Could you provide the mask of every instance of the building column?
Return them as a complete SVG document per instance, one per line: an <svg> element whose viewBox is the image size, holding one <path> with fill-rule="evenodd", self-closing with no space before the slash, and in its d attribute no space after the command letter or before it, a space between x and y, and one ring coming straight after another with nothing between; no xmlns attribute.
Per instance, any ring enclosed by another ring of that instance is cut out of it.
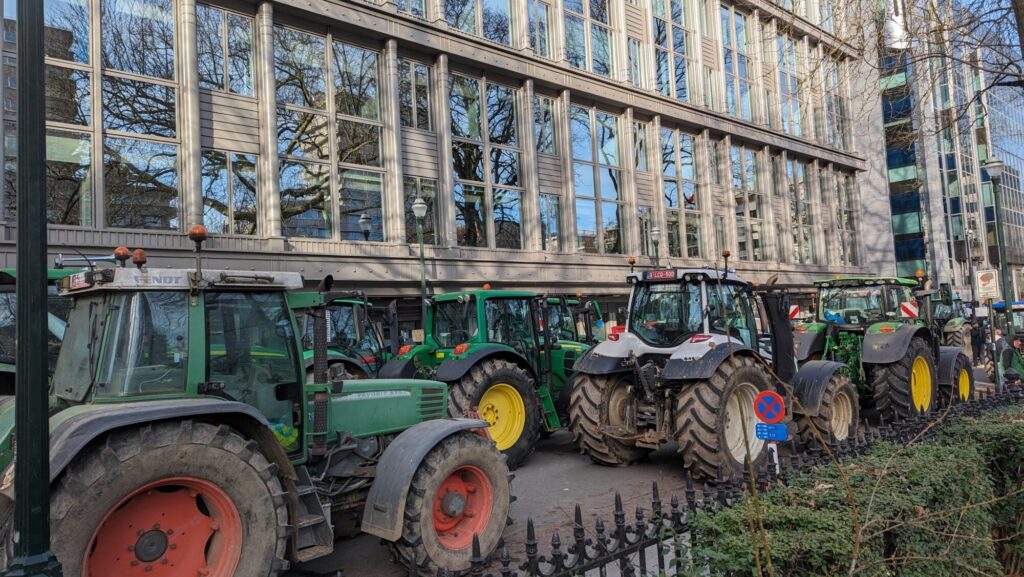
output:
<svg viewBox="0 0 1024 577"><path fill-rule="evenodd" d="M257 37L257 63L255 72L259 106L260 142L260 152L258 172L258 186L262 219L262 233L265 238L282 238L282 217L278 175L279 171L279 159L277 153L276 127L275 84L273 53L273 3L265 0L259 6L256 19ZM279 248L283 250L284 246L282 242Z"/></svg>
<svg viewBox="0 0 1024 577"><path fill-rule="evenodd" d="M385 44L383 55L384 60L381 92L382 118L383 122L382 137L385 194L382 204L385 242L405 243L404 186L401 141L401 123L399 105L400 71L398 57L398 45L396 39L388 39Z"/></svg>
<svg viewBox="0 0 1024 577"><path fill-rule="evenodd" d="M569 119L571 103L569 89L561 90L560 96L556 101L556 127L555 136L557 140L557 150L561 153L560 158L562 170L562 194L560 198L560 252L577 254L575 196L573 170L571 123Z"/></svg>
<svg viewBox="0 0 1024 577"><path fill-rule="evenodd" d="M522 148L521 173L523 180L524 193L521 202L521 211L523 242L523 249L530 251L540 251L542 246L541 239L539 189L539 177L537 165L537 154L533 128L533 79L525 79L520 94L518 130L522 136Z"/></svg>
<svg viewBox="0 0 1024 577"><path fill-rule="evenodd" d="M437 58L435 68L436 74L433 80L432 92L435 105L435 117L437 121L438 188L435 203L437 214L437 244L444 246L458 246L455 212L453 162L451 146L452 137L450 120L451 116L447 91L449 74L447 54L440 54Z"/></svg>
<svg viewBox="0 0 1024 577"><path fill-rule="evenodd" d="M196 41L196 0L179 0L178 5L181 29L179 50L180 74L180 95L181 123L179 127L180 137L181 176L180 183L185 211L183 227L186 231L191 225L203 223L203 213L199 87Z"/></svg>
<svg viewBox="0 0 1024 577"><path fill-rule="evenodd" d="M666 263L669 252L668 234L665 202L663 157L661 153L661 115L655 115L652 119L648 136L648 150L656 151L653 156L656 160L650 168L654 178L654 201L652 209L652 228L657 227L660 233L660 237L657 247L658 258L660 263Z"/></svg>

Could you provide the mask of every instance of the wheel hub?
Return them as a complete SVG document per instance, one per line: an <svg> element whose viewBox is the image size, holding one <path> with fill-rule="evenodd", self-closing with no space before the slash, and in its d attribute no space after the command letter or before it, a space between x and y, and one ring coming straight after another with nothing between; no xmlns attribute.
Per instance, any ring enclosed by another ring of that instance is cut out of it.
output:
<svg viewBox="0 0 1024 577"><path fill-rule="evenodd" d="M466 500L465 496L458 492L450 491L443 496L441 500L441 511L446 515L450 517L457 517L463 514L466 504Z"/></svg>
<svg viewBox="0 0 1024 577"><path fill-rule="evenodd" d="M478 405L478 410L482 418L488 422L490 436L494 440L498 450L504 451L515 445L523 434L526 422L526 413L525 402L517 390L511 385L504 383L497 383L490 386L483 394Z"/></svg>
<svg viewBox="0 0 1024 577"><path fill-rule="evenodd" d="M168 544L167 535L162 531L153 529L140 536L134 547L134 553L138 560L145 563L151 562L161 558L167 550Z"/></svg>

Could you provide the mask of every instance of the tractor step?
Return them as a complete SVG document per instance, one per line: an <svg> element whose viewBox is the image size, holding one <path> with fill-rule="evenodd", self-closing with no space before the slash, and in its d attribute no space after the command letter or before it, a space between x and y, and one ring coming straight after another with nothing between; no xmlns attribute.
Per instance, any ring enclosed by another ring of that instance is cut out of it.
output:
<svg viewBox="0 0 1024 577"><path fill-rule="evenodd" d="M294 559L301 562L325 556L334 551L334 534L331 522L331 507L320 501L306 467L296 467L297 478L295 486L297 498L294 527L296 532L292 541L293 555Z"/></svg>

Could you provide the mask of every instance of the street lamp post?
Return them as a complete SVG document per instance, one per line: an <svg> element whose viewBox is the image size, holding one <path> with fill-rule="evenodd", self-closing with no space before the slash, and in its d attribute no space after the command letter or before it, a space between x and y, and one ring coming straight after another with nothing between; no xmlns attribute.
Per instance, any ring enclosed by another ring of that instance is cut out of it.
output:
<svg viewBox="0 0 1024 577"><path fill-rule="evenodd" d="M368 241L371 228L371 219L367 213L363 213L358 220L359 225L363 235L364 241Z"/></svg>
<svg viewBox="0 0 1024 577"><path fill-rule="evenodd" d="M412 210L416 219L417 225L417 235L419 247L419 256L421 291L421 322L425 328L427 308L427 290L425 268L424 243L424 221L428 208L426 203L422 197L417 196L412 205Z"/></svg>
<svg viewBox="0 0 1024 577"><path fill-rule="evenodd" d="M661 232L658 226L654 226L651 231L651 238L653 245L653 257L655 268L660 268L659 261L659 256L658 252Z"/></svg>
<svg viewBox="0 0 1024 577"><path fill-rule="evenodd" d="M1000 187L1000 181L1005 165L1002 161L992 156L984 166L992 181L992 192L995 215L996 238L999 262L1001 289L1004 305L1005 336L1013 335L1012 305L1012 296L1010 272L1009 264L1006 259L1006 246L1004 234Z"/></svg>

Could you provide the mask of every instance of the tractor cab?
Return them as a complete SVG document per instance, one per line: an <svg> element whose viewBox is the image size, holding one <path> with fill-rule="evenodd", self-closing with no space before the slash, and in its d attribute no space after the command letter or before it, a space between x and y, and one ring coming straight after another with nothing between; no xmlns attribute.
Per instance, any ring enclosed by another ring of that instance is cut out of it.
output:
<svg viewBox="0 0 1024 577"><path fill-rule="evenodd" d="M1011 313L1014 330L1016 334L1024 334L1024 301L1014 301L1011 306ZM992 305L996 327L1005 333L1007 329L1005 315L1006 306L1005 302L1001 301Z"/></svg>
<svg viewBox="0 0 1024 577"><path fill-rule="evenodd" d="M364 295L358 295L363 298L336 299L326 304L326 309L328 360L329 365L340 364L352 378L374 378L389 356L383 333L382 315L368 304ZM303 361L308 374L312 375L314 350L314 320L317 314L315 309L302 307L295 311L301 325L303 349ZM291 301L301 307L300 298Z"/></svg>
<svg viewBox="0 0 1024 577"><path fill-rule="evenodd" d="M850 277L815 282L818 292L815 322L810 324L832 324L840 326L845 330L863 331L878 323L896 323L917 322L920 317L919 306L913 290L919 284L915 281L901 278L871 277ZM799 325L796 332L802 332Z"/></svg>

